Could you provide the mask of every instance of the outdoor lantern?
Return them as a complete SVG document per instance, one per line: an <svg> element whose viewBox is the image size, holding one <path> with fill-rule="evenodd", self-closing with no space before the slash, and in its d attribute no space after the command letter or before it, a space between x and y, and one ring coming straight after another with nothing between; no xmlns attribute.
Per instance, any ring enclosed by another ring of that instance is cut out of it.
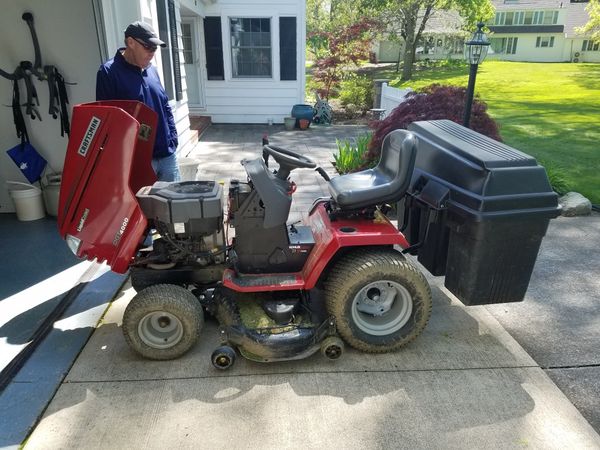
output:
<svg viewBox="0 0 600 450"><path fill-rule="evenodd" d="M477 31L473 35L470 41L465 42L465 60L472 65L477 65L483 62L487 54L490 43L486 35L482 30L484 24L479 22Z"/></svg>
<svg viewBox="0 0 600 450"><path fill-rule="evenodd" d="M477 30L472 37L470 41L465 42L465 59L470 65L470 70L467 91L467 96L463 124L465 127L469 127L470 118L473 99L475 82L478 66L485 59L490 43L482 29L484 24L480 22Z"/></svg>

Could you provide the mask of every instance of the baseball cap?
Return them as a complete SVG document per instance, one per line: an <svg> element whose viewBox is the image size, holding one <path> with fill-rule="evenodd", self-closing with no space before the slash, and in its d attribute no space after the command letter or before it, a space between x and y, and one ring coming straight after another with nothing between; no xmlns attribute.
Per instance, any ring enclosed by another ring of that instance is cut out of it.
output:
<svg viewBox="0 0 600 450"><path fill-rule="evenodd" d="M150 25L140 21L137 21L132 23L126 28L125 33L125 37L131 37L140 40L145 43L149 45L153 45L157 46L166 47L166 44L161 40L158 37Z"/></svg>

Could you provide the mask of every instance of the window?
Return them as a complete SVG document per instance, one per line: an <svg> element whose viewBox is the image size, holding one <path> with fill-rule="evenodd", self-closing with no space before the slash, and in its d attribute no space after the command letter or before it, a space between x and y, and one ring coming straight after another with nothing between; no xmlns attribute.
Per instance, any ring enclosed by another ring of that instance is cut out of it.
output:
<svg viewBox="0 0 600 450"><path fill-rule="evenodd" d="M558 20L558 11L518 11L514 12L497 12L494 19L494 25L500 26L521 25L542 25L557 24Z"/></svg>
<svg viewBox="0 0 600 450"><path fill-rule="evenodd" d="M491 38L490 40L493 53L500 54L514 54L516 53L518 37L511 37L509 38Z"/></svg>
<svg viewBox="0 0 600 450"><path fill-rule="evenodd" d="M539 35L536 39L536 47L543 47L541 48L553 47L554 43L554 37L540 36Z"/></svg>
<svg viewBox="0 0 600 450"><path fill-rule="evenodd" d="M526 13L522 12L524 11L514 12L514 19L513 23L516 25L522 25L524 21L524 14Z"/></svg>
<svg viewBox="0 0 600 450"><path fill-rule="evenodd" d="M232 77L237 78L247 77L254 78L267 78L272 76L271 45L271 22L269 18L230 18L230 30L232 61Z"/></svg>
<svg viewBox="0 0 600 450"><path fill-rule="evenodd" d="M600 47L600 42L596 42L589 40L584 40L582 46L582 51L599 51Z"/></svg>
<svg viewBox="0 0 600 450"><path fill-rule="evenodd" d="M546 11L543 16L543 19L542 24L547 25L551 24L555 24L557 23L558 15L558 11Z"/></svg>
<svg viewBox="0 0 600 450"><path fill-rule="evenodd" d="M182 23L182 32L183 54L184 64L193 64L192 36L192 28L190 23Z"/></svg>

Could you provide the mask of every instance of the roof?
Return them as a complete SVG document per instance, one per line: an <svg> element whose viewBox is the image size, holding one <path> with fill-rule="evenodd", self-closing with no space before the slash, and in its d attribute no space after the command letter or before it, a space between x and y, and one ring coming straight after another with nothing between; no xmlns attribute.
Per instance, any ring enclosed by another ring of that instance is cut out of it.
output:
<svg viewBox="0 0 600 450"><path fill-rule="evenodd" d="M582 35L574 31L576 27L580 27L586 24L589 20L589 15L585 8L590 3L569 3L567 7L568 11L567 17L565 23L565 31L566 37L570 38L577 37L581 37Z"/></svg>
<svg viewBox="0 0 600 450"><path fill-rule="evenodd" d="M490 0L497 11L516 10L537 10L560 9L568 5L569 5L569 0Z"/></svg>
<svg viewBox="0 0 600 450"><path fill-rule="evenodd" d="M434 10L428 20L423 33L442 34L453 34L460 31L464 22L457 11L449 10Z"/></svg>

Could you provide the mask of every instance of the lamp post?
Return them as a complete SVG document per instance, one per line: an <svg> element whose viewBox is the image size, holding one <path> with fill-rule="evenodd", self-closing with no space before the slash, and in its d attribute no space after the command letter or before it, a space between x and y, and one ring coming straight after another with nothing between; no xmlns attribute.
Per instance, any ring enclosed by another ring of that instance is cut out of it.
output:
<svg viewBox="0 0 600 450"><path fill-rule="evenodd" d="M469 127L472 105L474 93L474 89L478 66L485 59L490 43L482 29L484 24L480 22L477 30L473 35L470 41L465 42L465 59L470 65L470 70L467 91L467 96L464 115L463 124L465 127Z"/></svg>

